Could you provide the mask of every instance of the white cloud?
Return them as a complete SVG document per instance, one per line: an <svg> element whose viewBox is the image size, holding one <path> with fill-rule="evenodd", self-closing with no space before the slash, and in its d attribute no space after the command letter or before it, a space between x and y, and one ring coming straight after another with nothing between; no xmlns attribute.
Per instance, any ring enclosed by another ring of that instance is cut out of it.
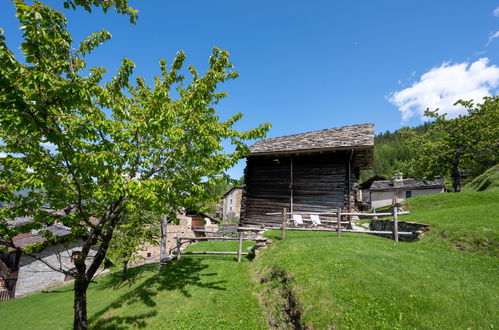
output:
<svg viewBox="0 0 499 330"><path fill-rule="evenodd" d="M494 9L493 14L494 16L499 17L499 7L498 7Z"/></svg>
<svg viewBox="0 0 499 330"><path fill-rule="evenodd" d="M6 158L7 156L7 154L5 152L1 151L0 154L0 158Z"/></svg>
<svg viewBox="0 0 499 330"><path fill-rule="evenodd" d="M495 39L499 37L499 30L497 31L496 32L492 34L492 33L490 34L488 39L487 46L490 45L491 42Z"/></svg>
<svg viewBox="0 0 499 330"><path fill-rule="evenodd" d="M402 115L402 119L404 122L413 117L418 116L423 120L424 112L428 107L431 110L439 109L439 113L447 113L449 118L455 117L465 112L462 106L453 106L458 99L468 100L472 99L476 102L481 102L483 97L488 96L497 92L496 88L499 86L499 67L489 64L488 58L482 58L472 63L467 62L454 64L444 63L439 67L433 68L421 76L419 80L410 87L391 93L387 100L397 106Z"/></svg>

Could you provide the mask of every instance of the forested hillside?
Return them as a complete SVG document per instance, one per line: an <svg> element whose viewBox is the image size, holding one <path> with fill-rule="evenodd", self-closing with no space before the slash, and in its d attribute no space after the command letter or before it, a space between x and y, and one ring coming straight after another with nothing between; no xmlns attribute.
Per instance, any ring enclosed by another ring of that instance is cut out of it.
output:
<svg viewBox="0 0 499 330"><path fill-rule="evenodd" d="M361 176L359 182L363 182L375 174L379 174L388 177L392 177L396 172L403 172L405 163L410 159L410 151L404 144L404 131L410 128L404 127L393 132L388 131L376 135L374 139L374 161L372 170L366 170L361 172ZM421 135L428 131L428 130L431 125L430 121L423 124L412 128L416 134Z"/></svg>

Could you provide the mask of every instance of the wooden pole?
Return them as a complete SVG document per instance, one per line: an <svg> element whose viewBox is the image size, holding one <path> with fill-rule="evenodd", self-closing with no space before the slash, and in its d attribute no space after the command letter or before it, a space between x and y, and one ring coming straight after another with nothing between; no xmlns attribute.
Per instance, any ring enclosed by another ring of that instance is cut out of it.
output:
<svg viewBox="0 0 499 330"><path fill-rule="evenodd" d="M395 204L395 206L393 206L393 214L394 222L393 233L394 239L397 243L399 241L398 224L398 216L397 211L398 213L398 208Z"/></svg>
<svg viewBox="0 0 499 330"><path fill-rule="evenodd" d="M285 234L286 218L287 215L286 208L283 208L283 217L281 231L281 240L284 240L285 238Z"/></svg>
<svg viewBox="0 0 499 330"><path fill-rule="evenodd" d="M293 202L294 197L293 178L293 159L291 156L290 161L290 212L293 213L294 207L293 208L294 200Z"/></svg>
<svg viewBox="0 0 499 330"><path fill-rule="evenodd" d="M176 237L177 253L177 260L180 260L181 255L180 250L180 245L181 247L180 241L180 239L177 232Z"/></svg>
<svg viewBox="0 0 499 330"><path fill-rule="evenodd" d="M241 262L242 248L242 242L243 242L241 233L239 233L239 239L238 252L237 261L238 263Z"/></svg>
<svg viewBox="0 0 499 330"><path fill-rule="evenodd" d="M342 216L341 212L341 208L338 208L337 213L337 231L338 237L341 237L341 216Z"/></svg>

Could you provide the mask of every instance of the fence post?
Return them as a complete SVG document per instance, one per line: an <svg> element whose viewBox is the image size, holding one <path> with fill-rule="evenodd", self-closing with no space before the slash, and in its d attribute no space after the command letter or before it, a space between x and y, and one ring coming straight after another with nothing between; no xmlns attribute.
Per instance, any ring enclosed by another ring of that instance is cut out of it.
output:
<svg viewBox="0 0 499 330"><path fill-rule="evenodd" d="M285 233L286 219L287 213L286 208L283 208L283 217L281 231L281 240L284 240L285 238Z"/></svg>
<svg viewBox="0 0 499 330"><path fill-rule="evenodd" d="M338 208L337 213L337 233L338 237L341 237L341 208Z"/></svg>
<svg viewBox="0 0 499 330"><path fill-rule="evenodd" d="M393 231L394 240L397 242L399 241L398 226L398 216L397 211L398 213L398 208L395 204L395 206L393 206L393 215L394 221L393 226L394 224Z"/></svg>
<svg viewBox="0 0 499 330"><path fill-rule="evenodd" d="M242 236L240 232L239 235L239 240L238 251L237 262L239 263L241 261L242 247Z"/></svg>
<svg viewBox="0 0 499 330"><path fill-rule="evenodd" d="M181 247L179 236L177 232L176 237L177 253L177 260L180 260L181 255L180 250L180 245Z"/></svg>

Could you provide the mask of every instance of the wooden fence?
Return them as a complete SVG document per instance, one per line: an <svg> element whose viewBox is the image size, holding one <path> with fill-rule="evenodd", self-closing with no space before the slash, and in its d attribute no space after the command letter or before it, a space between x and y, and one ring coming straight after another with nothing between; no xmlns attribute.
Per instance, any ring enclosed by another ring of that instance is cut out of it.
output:
<svg viewBox="0 0 499 330"><path fill-rule="evenodd" d="M394 205L392 212L380 213L370 213L342 212L341 208L333 212L323 212L319 213L307 212L288 212L285 207L282 212L267 213L267 215L282 215L282 222L281 227L267 227L264 229L272 229L281 230L281 239L284 240L286 230L303 231L320 231L337 232L338 237L341 237L342 232L364 233L369 234L392 234L395 241L398 242L400 235L412 235L412 232L398 232L398 215L405 215L410 213L408 212L398 212L398 208ZM345 216L379 217L389 216L393 216L394 224L394 231L353 230L355 229L343 229L341 225L350 222L340 220ZM313 215L336 216L336 222L332 221L320 221L324 223L333 223L335 228L312 228L290 227L286 224L292 219L289 218L293 215Z"/></svg>
<svg viewBox="0 0 499 330"><path fill-rule="evenodd" d="M258 239L243 238L241 234L239 233L238 237L184 237L176 236L176 248L171 253L176 255L177 260L180 260L181 255L237 255L237 262L240 262L243 255L248 255L249 253L242 251L242 241L254 241ZM181 247L184 243L194 241L237 241L239 242L237 251L181 251Z"/></svg>
<svg viewBox="0 0 499 330"><path fill-rule="evenodd" d="M0 292L0 302L9 300L14 299L14 292L11 291L7 289L1 289Z"/></svg>

